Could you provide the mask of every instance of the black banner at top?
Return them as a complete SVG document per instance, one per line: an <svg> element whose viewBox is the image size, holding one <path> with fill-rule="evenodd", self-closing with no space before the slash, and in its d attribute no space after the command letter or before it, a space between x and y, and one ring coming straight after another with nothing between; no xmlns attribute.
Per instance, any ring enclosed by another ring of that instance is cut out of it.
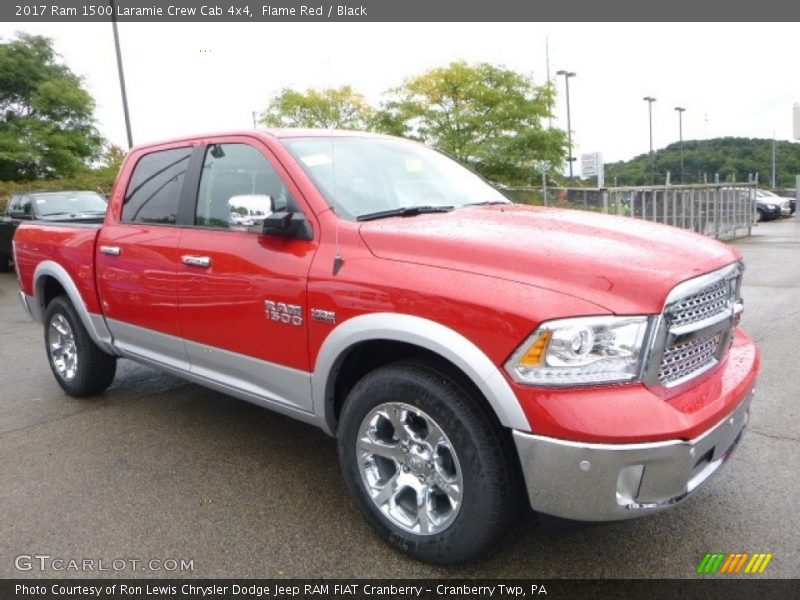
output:
<svg viewBox="0 0 800 600"><path fill-rule="evenodd" d="M800 3L783 0L759 0L756 7L751 3L738 0L666 0L651 2L638 0L315 0L4 0L0 4L0 19L7 22L78 22L107 21L113 16L120 22L425 22L589 21L598 22L623 21L800 21Z"/></svg>

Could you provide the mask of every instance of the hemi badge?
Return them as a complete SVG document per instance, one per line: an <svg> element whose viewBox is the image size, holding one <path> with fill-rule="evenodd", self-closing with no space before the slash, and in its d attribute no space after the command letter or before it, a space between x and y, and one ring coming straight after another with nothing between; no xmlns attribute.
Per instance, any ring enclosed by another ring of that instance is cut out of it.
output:
<svg viewBox="0 0 800 600"><path fill-rule="evenodd" d="M336 320L336 314L334 311L330 311L321 309L311 308L311 316L312 320L330 324L335 324Z"/></svg>

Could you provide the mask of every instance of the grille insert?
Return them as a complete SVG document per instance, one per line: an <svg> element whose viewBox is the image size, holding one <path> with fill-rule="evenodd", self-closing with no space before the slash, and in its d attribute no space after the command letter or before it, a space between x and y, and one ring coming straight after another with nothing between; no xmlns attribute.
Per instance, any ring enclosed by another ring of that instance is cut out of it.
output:
<svg viewBox="0 0 800 600"><path fill-rule="evenodd" d="M722 280L708 287L677 302L671 306L668 313L671 326L676 327L696 323L715 316L728 310L728 303L732 296L731 283L727 280Z"/></svg>
<svg viewBox="0 0 800 600"><path fill-rule="evenodd" d="M696 373L702 369L716 362L716 354L718 350L721 338L721 331L706 337L675 345L667 348L664 353L659 370L658 377L662 384L669 384Z"/></svg>

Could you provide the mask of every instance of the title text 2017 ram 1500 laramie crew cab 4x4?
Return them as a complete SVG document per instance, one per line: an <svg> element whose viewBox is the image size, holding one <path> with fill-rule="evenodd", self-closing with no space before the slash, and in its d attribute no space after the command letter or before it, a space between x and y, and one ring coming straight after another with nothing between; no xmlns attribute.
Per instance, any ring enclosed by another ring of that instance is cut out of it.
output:
<svg viewBox="0 0 800 600"><path fill-rule="evenodd" d="M366 134L287 130L192 137L133 149L122 164L103 226L23 223L13 242L23 304L43 326L46 350L55 378L69 395L101 393L113 380L117 357L139 361L318 426L336 437L345 482L368 521L390 544L419 559L441 563L466 560L497 538L527 501L537 511L571 519L595 521L636 517L671 507L693 493L726 463L743 434L760 359L757 347L740 328L742 262L737 250L688 232L624 218L511 204L488 184L448 158L416 142Z"/></svg>

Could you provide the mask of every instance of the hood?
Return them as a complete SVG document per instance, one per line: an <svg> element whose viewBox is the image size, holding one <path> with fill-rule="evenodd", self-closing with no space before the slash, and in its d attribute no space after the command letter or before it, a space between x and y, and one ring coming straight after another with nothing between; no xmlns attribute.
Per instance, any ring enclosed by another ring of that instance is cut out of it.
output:
<svg viewBox="0 0 800 600"><path fill-rule="evenodd" d="M577 210L564 210L516 205L461 208L453 212L394 218L362 223L360 234L372 253L383 259L422 264L502 278L567 294L589 301L617 314L659 313L669 291L678 283L729 264L741 256L736 250L713 240L681 229L649 223L626 217L617 217Z"/></svg>

